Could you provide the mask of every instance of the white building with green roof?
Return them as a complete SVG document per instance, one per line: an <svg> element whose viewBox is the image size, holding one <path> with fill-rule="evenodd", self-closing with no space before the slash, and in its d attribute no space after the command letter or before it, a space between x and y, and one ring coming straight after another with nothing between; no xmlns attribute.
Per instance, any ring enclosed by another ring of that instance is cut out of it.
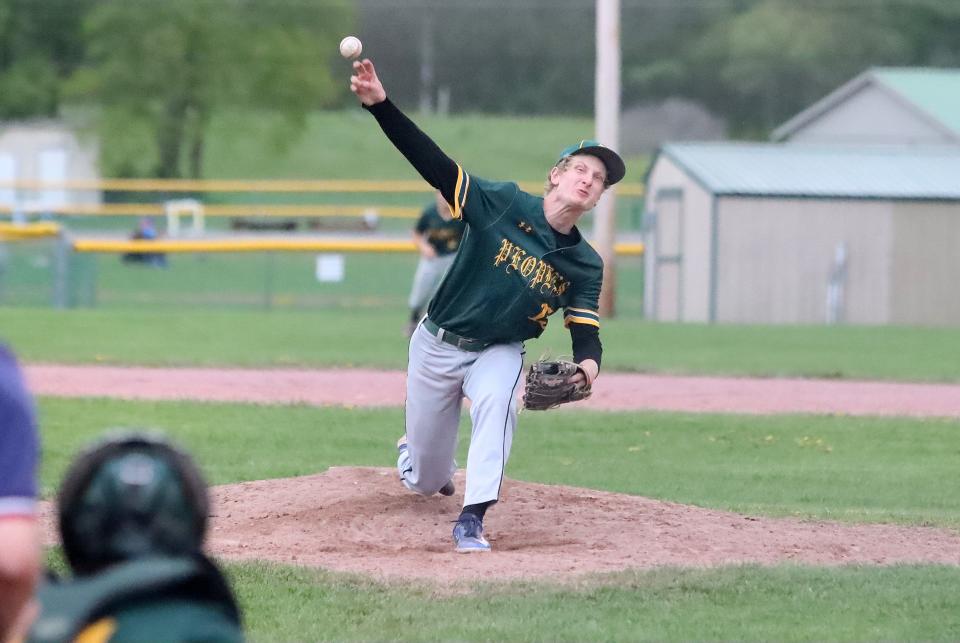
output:
<svg viewBox="0 0 960 643"><path fill-rule="evenodd" d="M796 143L859 144L960 145L960 69L922 68L872 68L854 78L802 111L779 127L772 133L772 140Z"/></svg>

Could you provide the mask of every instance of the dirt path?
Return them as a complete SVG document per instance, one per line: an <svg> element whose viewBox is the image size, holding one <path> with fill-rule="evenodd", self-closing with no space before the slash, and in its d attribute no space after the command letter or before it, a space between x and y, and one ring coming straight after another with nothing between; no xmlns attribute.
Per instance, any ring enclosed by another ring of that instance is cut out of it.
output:
<svg viewBox="0 0 960 643"><path fill-rule="evenodd" d="M267 560L371 575L383 579L414 578L442 583L546 577L565 580L582 574L669 565L705 567L739 563L773 564L787 562L820 565L925 563L960 564L960 535L952 530L888 525L860 525L749 516L640 497L578 488L505 480L501 500L484 523L494 551L490 554L460 556L453 552L449 531L462 503L463 472L454 477L459 491L452 497L412 495L400 485L392 468L334 467L321 474L219 486L212 489L213 508L208 547L215 555L236 560ZM48 544L55 541L49 504L44 509Z"/></svg>
<svg viewBox="0 0 960 643"><path fill-rule="evenodd" d="M606 373L598 379L592 399L579 403L574 408L747 413L797 413L941 417L960 418L960 385L853 381L693 377ZM307 370L281 369L268 370L183 368L173 369L34 364L25 366L28 380L35 394L55 396L97 396L158 400L185 399L274 403L303 403L319 405L400 406L405 400L404 372L363 369Z"/></svg>
<svg viewBox="0 0 960 643"><path fill-rule="evenodd" d="M505 479L501 501L484 522L495 552L464 557L453 552L449 533L463 499L463 471L457 472L455 496L426 498L407 493L389 468L335 467L323 473L296 478L256 481L214 487L209 551L233 559L260 559L362 573L385 579L413 578L443 582L544 577L567 580L585 573L671 565L709 566L745 562L764 564L791 562L822 565L920 563L960 564L960 533L951 530L887 525L860 525L748 516L628 495ZM779 413L785 412L960 417L960 385L650 376L607 373L598 382L594 396L577 407L599 409L651 409L706 412ZM135 399L175 399L382 406L404 404L404 373L367 370L247 370L130 368L33 364L25 368L33 393L54 396L102 396ZM47 542L56 541L50 505L43 504Z"/></svg>

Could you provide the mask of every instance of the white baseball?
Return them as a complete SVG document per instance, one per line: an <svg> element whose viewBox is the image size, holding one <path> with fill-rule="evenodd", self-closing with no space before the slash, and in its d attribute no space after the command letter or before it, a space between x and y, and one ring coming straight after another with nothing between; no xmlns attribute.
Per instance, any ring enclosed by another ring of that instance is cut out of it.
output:
<svg viewBox="0 0 960 643"><path fill-rule="evenodd" d="M356 58L362 53L362 43L356 36L347 36L340 41L339 50L342 56L347 59Z"/></svg>

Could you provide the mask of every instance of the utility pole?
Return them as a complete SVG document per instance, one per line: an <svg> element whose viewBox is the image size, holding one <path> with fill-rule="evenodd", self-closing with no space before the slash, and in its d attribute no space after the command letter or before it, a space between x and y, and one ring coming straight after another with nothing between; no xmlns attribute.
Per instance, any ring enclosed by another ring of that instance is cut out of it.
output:
<svg viewBox="0 0 960 643"><path fill-rule="evenodd" d="M596 49L595 104L596 139L604 145L619 151L619 129L621 84L620 0L596 0ZM599 312L602 317L613 317L615 313L615 298L616 272L614 248L616 216L615 194L608 190L594 210L594 244L604 262L603 286L599 303Z"/></svg>
<svg viewBox="0 0 960 643"><path fill-rule="evenodd" d="M420 113L429 114L433 112L434 70L434 24L433 17L430 11L424 11L421 25L420 72Z"/></svg>

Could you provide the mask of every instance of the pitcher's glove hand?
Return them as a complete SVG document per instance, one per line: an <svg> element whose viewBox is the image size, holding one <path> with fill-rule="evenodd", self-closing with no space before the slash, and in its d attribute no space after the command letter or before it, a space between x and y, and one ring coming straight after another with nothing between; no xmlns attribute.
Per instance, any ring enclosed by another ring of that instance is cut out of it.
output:
<svg viewBox="0 0 960 643"><path fill-rule="evenodd" d="M543 360L532 363L526 377L523 401L524 409L533 410L547 410L563 404L588 398L591 394L589 379L580 365L568 360ZM583 381L575 383L569 380L578 372L583 373Z"/></svg>

